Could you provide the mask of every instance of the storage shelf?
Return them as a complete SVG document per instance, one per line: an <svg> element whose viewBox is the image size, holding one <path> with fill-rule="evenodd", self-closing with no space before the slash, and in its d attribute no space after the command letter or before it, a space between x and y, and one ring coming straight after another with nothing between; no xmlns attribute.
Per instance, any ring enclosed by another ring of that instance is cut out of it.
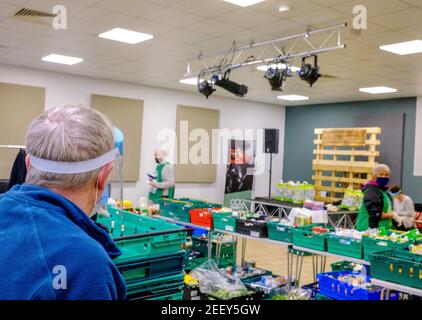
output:
<svg viewBox="0 0 422 320"><path fill-rule="evenodd" d="M280 241L274 240L267 238L262 238L254 237L243 234L242 234L235 232L231 232L223 230L218 229L214 229L215 232L218 232L240 237L252 240L260 241L270 243L279 245L284 246L289 246L293 244L289 243L288 243Z"/></svg>
<svg viewBox="0 0 422 320"><path fill-rule="evenodd" d="M350 257L334 254L328 252L315 250L297 246L293 246L294 251L295 250L302 251L315 254L318 255L333 257L343 260L359 264L368 265L371 263L362 259L358 259Z"/></svg>
<svg viewBox="0 0 422 320"><path fill-rule="evenodd" d="M383 287L400 292L422 297L422 289L419 289L401 285L399 284L393 283L373 278L372 277L371 282L375 285Z"/></svg>
<svg viewBox="0 0 422 320"><path fill-rule="evenodd" d="M180 224L185 226L206 229L204 230L218 232L252 240L264 242L288 247L291 246L295 250L302 251L318 255L332 257L351 262L364 265L370 265L370 262L360 259L334 254L328 252L315 250L297 246L295 246L291 243L283 242L266 238L258 238L234 232L218 229L214 229L207 227L200 226L189 223L179 221L169 218L160 216L156 216L156 217L164 220L171 223ZM400 292L422 297L422 290L420 289L410 287L401 285L372 278L372 284L376 285Z"/></svg>

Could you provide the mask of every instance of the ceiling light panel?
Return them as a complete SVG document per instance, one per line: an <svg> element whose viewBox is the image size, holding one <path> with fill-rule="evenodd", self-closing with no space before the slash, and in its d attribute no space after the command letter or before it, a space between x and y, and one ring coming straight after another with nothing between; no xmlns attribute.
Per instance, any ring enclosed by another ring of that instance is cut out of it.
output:
<svg viewBox="0 0 422 320"><path fill-rule="evenodd" d="M373 94L393 93L394 93L398 91L397 89L381 86L378 87L376 87L360 88L359 91L361 92Z"/></svg>
<svg viewBox="0 0 422 320"><path fill-rule="evenodd" d="M115 28L113 29L103 33L99 34L99 37L102 38L117 41L131 44L135 44L152 39L153 39L153 35L143 33L125 29L119 28Z"/></svg>
<svg viewBox="0 0 422 320"><path fill-rule="evenodd" d="M69 65L73 65L79 63L80 63L84 60L81 58L68 56L56 54L51 54L42 58L42 61L54 63Z"/></svg>
<svg viewBox="0 0 422 320"><path fill-rule="evenodd" d="M254 5L261 2L266 1L264 0L222 0L224 1L233 4L243 7L246 7Z"/></svg>
<svg viewBox="0 0 422 320"><path fill-rule="evenodd" d="M413 54L422 53L422 40L412 40L414 41L410 41L393 44L380 46L380 49L386 51L400 55L408 55Z"/></svg>
<svg viewBox="0 0 422 320"><path fill-rule="evenodd" d="M284 95L282 96L278 96L278 99L282 100L291 101L302 101L309 100L309 97L297 95Z"/></svg>
<svg viewBox="0 0 422 320"><path fill-rule="evenodd" d="M181 85L182 84L191 85L197 85L198 83L198 78L187 78L189 79L184 79L180 80ZM203 79L200 79L200 83L204 81Z"/></svg>
<svg viewBox="0 0 422 320"><path fill-rule="evenodd" d="M290 11L290 7L286 5L280 5L279 8L279 13Z"/></svg>

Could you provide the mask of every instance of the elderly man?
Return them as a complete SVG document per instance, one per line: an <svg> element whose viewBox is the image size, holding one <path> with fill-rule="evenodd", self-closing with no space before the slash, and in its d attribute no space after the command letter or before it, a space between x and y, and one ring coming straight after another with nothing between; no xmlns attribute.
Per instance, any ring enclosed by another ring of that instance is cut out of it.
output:
<svg viewBox="0 0 422 320"><path fill-rule="evenodd" d="M172 166L169 162L165 160L167 153L165 149L160 147L155 150L154 154L155 158L156 166L155 176L150 178L149 183L151 187L151 190L149 195L149 199L156 202L158 200L162 198L174 198L174 191L175 187L174 176L174 171Z"/></svg>
<svg viewBox="0 0 422 320"><path fill-rule="evenodd" d="M26 163L28 171L25 184L14 186L11 190L0 197L0 240L2 247L0 258L0 299L73 300L111 300L125 299L126 289L123 278L111 260L120 255L120 251L107 233L90 219L97 211L99 201L113 167L113 161L116 155L112 124L104 115L90 108L69 106L51 109L38 116L30 125L26 139Z"/></svg>
<svg viewBox="0 0 422 320"><path fill-rule="evenodd" d="M356 229L360 231L367 231L365 230L384 227L388 229L392 227L393 209L392 200L390 194L387 192L390 179L390 170L388 166L384 164L381 164L373 170L373 180L369 181L362 189L364 193L363 202L358 217Z"/></svg>

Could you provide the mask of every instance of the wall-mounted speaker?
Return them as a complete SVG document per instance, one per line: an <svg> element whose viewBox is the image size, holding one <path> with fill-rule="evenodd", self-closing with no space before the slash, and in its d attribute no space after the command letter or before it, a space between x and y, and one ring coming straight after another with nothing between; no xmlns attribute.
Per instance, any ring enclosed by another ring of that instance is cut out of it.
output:
<svg viewBox="0 0 422 320"><path fill-rule="evenodd" d="M264 153L274 154L278 154L279 152L279 130L277 129L265 129L264 138Z"/></svg>

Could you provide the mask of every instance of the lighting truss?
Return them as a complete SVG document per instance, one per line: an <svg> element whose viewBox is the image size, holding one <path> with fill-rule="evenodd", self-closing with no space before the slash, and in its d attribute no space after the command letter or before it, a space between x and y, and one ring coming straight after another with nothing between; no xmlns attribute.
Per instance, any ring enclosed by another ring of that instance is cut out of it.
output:
<svg viewBox="0 0 422 320"><path fill-rule="evenodd" d="M198 77L205 78L217 74L223 74L228 71L244 67L249 67L283 61L292 61L296 58L300 58L319 54L340 49L346 48L346 45L342 43L341 34L341 30L347 26L347 23L327 27L313 30L309 27L305 32L261 42L252 42L247 45L237 47L234 41L232 48L224 50L212 52L207 54L200 53L197 57L189 59L187 65L187 72L184 77L191 78ZM316 34L326 34L322 41L318 41L318 39L314 39Z"/></svg>

